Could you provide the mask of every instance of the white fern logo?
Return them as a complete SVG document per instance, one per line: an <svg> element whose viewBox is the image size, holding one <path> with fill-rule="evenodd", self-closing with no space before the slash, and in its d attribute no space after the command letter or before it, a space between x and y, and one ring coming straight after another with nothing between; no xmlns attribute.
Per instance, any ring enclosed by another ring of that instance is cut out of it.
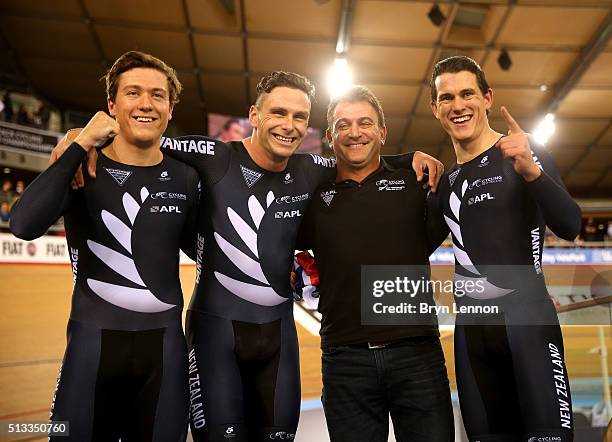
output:
<svg viewBox="0 0 612 442"><path fill-rule="evenodd" d="M233 264L244 274L265 285L257 285L237 280L218 272L214 272L217 279L228 291L245 300L262 306L274 306L285 302L288 298L280 296L271 286L264 273L259 260L258 245L258 230L266 210L253 194L248 198L248 207L255 230L229 206L227 210L228 217L234 229L256 259L247 255L216 232L214 232L215 239L220 248ZM266 208L269 208L275 197L272 191L268 191L266 198Z"/></svg>
<svg viewBox="0 0 612 442"><path fill-rule="evenodd" d="M464 180L461 187L461 199L452 191L449 198L449 205L456 221L444 215L445 220L451 231L453 236L453 249L456 260L463 268L474 274L479 276L473 278L455 273L455 281L460 280L465 281L470 280L474 282L480 281L480 285L484 288L480 293L476 290L466 293L467 296L478 299L489 299L503 296L513 291L513 290L499 287L489 282L485 276L481 276L481 274L473 263L465 248L464 241L459 223L460 221L460 212L463 198L468 187L468 181ZM478 287L479 285L474 285L474 287Z"/></svg>
<svg viewBox="0 0 612 442"><path fill-rule="evenodd" d="M104 224L111 234L123 247L128 252L127 256L94 241L88 239L87 244L90 250L103 262L115 272L143 288L135 288L109 283L88 278L87 283L91 290L106 301L121 308L144 313L155 313L165 311L176 306L161 301L146 287L135 265L132 255L132 227L141 207L138 202L127 192L122 197L123 206L131 225L127 225L116 216L106 210L102 210L101 214ZM140 192L141 204L145 201L149 194L148 190L143 187Z"/></svg>

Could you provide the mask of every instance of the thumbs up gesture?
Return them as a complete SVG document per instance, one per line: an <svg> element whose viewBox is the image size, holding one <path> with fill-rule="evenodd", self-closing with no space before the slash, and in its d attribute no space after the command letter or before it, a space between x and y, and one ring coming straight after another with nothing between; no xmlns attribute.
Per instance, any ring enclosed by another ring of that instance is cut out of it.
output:
<svg viewBox="0 0 612 442"><path fill-rule="evenodd" d="M512 162L515 172L520 175L528 182L536 179L541 175L541 170L535 162L533 158L527 134L523 131L505 107L501 106L501 110L502 114L509 127L508 135L501 138L496 145L502 152L503 157L510 160Z"/></svg>

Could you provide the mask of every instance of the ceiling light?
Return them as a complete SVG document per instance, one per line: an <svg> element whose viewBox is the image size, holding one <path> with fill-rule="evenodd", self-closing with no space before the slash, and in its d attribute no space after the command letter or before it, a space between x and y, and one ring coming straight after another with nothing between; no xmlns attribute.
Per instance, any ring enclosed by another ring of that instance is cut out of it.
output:
<svg viewBox="0 0 612 442"><path fill-rule="evenodd" d="M498 58L497 61L499 65L502 70L507 71L509 70L512 64L512 62L508 53L506 49L502 49Z"/></svg>
<svg viewBox="0 0 612 442"><path fill-rule="evenodd" d="M443 24L446 19L445 15L443 13L436 2L434 4L430 10L427 14L430 20L434 25L439 27Z"/></svg>
<svg viewBox="0 0 612 442"><path fill-rule="evenodd" d="M327 82L329 93L332 98L342 94L352 85L352 73L345 58L339 57L335 59L333 66L328 73Z"/></svg>
<svg viewBox="0 0 612 442"><path fill-rule="evenodd" d="M539 90L542 92L546 92L548 90L548 86L546 84L542 84L541 86L540 84Z"/></svg>
<svg viewBox="0 0 612 442"><path fill-rule="evenodd" d="M555 118L554 114L548 113L544 118L538 125L534 131L533 134L534 139L540 144L545 145L554 133L556 128L555 121L554 123Z"/></svg>

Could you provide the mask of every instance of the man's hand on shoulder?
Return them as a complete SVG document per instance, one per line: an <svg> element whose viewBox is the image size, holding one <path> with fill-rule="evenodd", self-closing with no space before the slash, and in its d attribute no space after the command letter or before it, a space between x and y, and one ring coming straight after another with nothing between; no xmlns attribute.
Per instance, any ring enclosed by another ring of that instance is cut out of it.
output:
<svg viewBox="0 0 612 442"><path fill-rule="evenodd" d="M437 159L425 153L418 151L414 151L412 166L416 174L419 183L423 178L426 171L428 174L428 181L423 188L430 187L434 193L435 192L439 182L444 173L444 165Z"/></svg>

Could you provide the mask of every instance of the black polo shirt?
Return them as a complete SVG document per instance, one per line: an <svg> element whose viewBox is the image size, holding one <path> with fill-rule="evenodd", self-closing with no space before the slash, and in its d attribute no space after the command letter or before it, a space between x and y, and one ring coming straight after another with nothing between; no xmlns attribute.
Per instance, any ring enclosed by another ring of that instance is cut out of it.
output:
<svg viewBox="0 0 612 442"><path fill-rule="evenodd" d="M436 316L431 316L431 325L412 325L398 326L361 324L361 265L429 265L429 248L426 235L426 191L417 180L414 170L392 168L381 159L381 167L360 183L350 180L326 183L317 188L306 210L298 241L298 249L313 249L320 273L320 294L319 311L322 315L321 337L323 347L379 341L387 341L416 336L438 335Z"/></svg>

